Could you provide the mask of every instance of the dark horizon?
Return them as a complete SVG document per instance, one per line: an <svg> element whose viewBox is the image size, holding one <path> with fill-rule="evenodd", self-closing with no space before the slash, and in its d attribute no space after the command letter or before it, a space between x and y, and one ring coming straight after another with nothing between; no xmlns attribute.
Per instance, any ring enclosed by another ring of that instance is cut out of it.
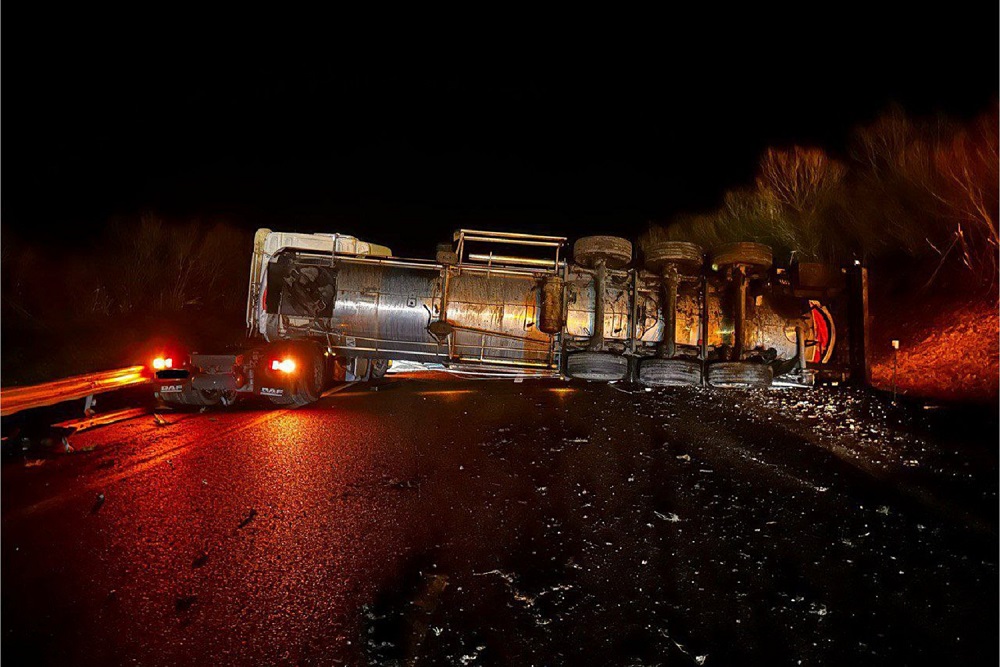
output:
<svg viewBox="0 0 1000 667"><path fill-rule="evenodd" d="M399 254L426 255L454 229L463 226L563 234L614 233L634 238L650 221L665 222L677 214L714 208L726 190L750 182L760 153L768 146L811 145L842 155L853 127L870 122L893 104L916 116L940 114L962 118L993 110L997 99L996 7L971 24L962 17L912 16L904 27L888 22L851 25L851 16L796 26L770 26L748 45L717 35L730 48L714 51L673 41L615 52L614 58L570 48L559 58L512 64L495 51L487 62L461 49L446 57L429 58L399 45L378 62L348 48L321 54L249 58L220 44L191 54L109 34L52 35L51 49L30 63L6 61L4 231L29 241L69 247L92 235L110 219L152 210L169 218L224 218L237 226L349 233L389 245ZM30 33L12 37L27 44Z"/></svg>

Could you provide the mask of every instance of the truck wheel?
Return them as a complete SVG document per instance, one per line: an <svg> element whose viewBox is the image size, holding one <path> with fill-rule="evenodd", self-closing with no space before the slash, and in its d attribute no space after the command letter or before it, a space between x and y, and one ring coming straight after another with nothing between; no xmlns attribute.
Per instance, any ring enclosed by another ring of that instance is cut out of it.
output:
<svg viewBox="0 0 1000 667"><path fill-rule="evenodd" d="M701 385L702 375L701 362L697 360L683 359L665 359L651 358L640 361L638 377L641 385L652 387L683 386Z"/></svg>
<svg viewBox="0 0 1000 667"><path fill-rule="evenodd" d="M593 268L597 261L601 259L605 260L608 268L615 269L622 268L632 261L632 245L630 241L619 237L607 236L588 236L576 241L573 248L573 256L576 262L584 267Z"/></svg>
<svg viewBox="0 0 1000 667"><path fill-rule="evenodd" d="M370 372L369 379L374 380L380 379L384 377L389 367L389 359L372 359L369 363Z"/></svg>
<svg viewBox="0 0 1000 667"><path fill-rule="evenodd" d="M704 263L704 253L702 248L694 243L673 241L653 243L645 253L645 266L649 271L659 274L670 264L676 265L680 273L684 275L690 275L698 273Z"/></svg>
<svg viewBox="0 0 1000 667"><path fill-rule="evenodd" d="M301 385L296 395L302 405L317 401L326 387L326 377L325 358L317 347L310 346L309 354L305 355L309 360L308 366L301 375Z"/></svg>
<svg viewBox="0 0 1000 667"><path fill-rule="evenodd" d="M317 401L325 388L326 372L323 354L314 346L310 345L303 345L299 350L300 366L293 390L283 396L277 397L268 397L274 405L292 405L303 406Z"/></svg>
<svg viewBox="0 0 1000 667"><path fill-rule="evenodd" d="M592 352L577 352L569 355L567 361L567 375L573 378L600 381L612 381L621 380L628 374L628 358L608 353Z"/></svg>
<svg viewBox="0 0 1000 667"><path fill-rule="evenodd" d="M707 380L710 385L716 387L767 387L771 385L773 377L772 369L768 364L744 362L720 362L709 365L707 369Z"/></svg>
<svg viewBox="0 0 1000 667"><path fill-rule="evenodd" d="M771 248L764 244L752 242L738 242L724 245L715 249L712 254L712 264L716 267L722 267L740 264L750 267L760 271L765 271L773 265L773 254Z"/></svg>

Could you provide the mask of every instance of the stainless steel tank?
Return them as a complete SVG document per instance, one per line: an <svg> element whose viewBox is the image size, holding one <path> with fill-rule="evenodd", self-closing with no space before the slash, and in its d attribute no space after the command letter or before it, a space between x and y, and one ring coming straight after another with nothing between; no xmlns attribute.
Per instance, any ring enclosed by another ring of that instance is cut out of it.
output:
<svg viewBox="0 0 1000 667"><path fill-rule="evenodd" d="M292 252L269 262L266 279L271 299L265 302L266 332L267 339L304 336L324 338L330 348L343 355L368 356L459 364L513 366L552 371L558 369L557 335L562 331L562 277L566 264L555 255L551 261L504 256L483 261L460 261L450 265L386 258L330 256ZM529 237L555 250L566 240L553 237ZM508 243L527 240L498 234L499 242Z"/></svg>
<svg viewBox="0 0 1000 667"><path fill-rule="evenodd" d="M568 262L560 254L565 238L461 230L456 234L453 252L438 253L439 262L318 252L314 249L286 248L272 255L261 274L260 327L267 340L302 337L320 338L337 355L515 368L557 373L563 353L585 349L595 330L595 313L603 310L603 347L608 353L651 356L664 336L664 322L674 319L676 348L680 356L706 358L734 343L732 290L721 276L696 275L679 282L675 318L664 318L660 275L642 270L606 269L603 295L595 292L595 271ZM744 337L747 349L774 350L779 359L795 358L800 343L818 338L807 302L801 299L784 300L767 286L747 299ZM497 252L469 252L477 244L497 244L505 251L527 245L551 254L541 259ZM598 298L603 300L603 309L596 308Z"/></svg>

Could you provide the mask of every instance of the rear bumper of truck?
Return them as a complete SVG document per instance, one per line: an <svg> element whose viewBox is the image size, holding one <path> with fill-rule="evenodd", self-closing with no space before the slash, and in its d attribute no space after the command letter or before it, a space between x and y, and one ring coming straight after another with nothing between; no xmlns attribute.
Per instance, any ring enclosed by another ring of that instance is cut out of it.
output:
<svg viewBox="0 0 1000 667"><path fill-rule="evenodd" d="M159 370L154 375L153 384L157 397L166 402L175 404L200 406L230 403L238 392L245 391L246 379L241 367L243 355L210 355L192 354L189 363L180 368Z"/></svg>
<svg viewBox="0 0 1000 667"><path fill-rule="evenodd" d="M154 373L153 384L155 395L165 403L192 406L230 405L240 396L259 396L281 404L285 398L292 397L301 383L301 375L306 359L305 348L299 344L280 342L248 350L242 354L192 354L187 362L178 367L158 370ZM284 372L273 366L282 360L300 366L294 372ZM312 354L325 363L325 358L313 349Z"/></svg>

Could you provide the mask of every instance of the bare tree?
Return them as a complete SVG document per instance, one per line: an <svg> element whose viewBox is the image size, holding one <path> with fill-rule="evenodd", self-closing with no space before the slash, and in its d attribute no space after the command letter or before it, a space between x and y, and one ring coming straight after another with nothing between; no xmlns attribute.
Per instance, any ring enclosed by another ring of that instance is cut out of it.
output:
<svg viewBox="0 0 1000 667"><path fill-rule="evenodd" d="M108 256L102 261L103 287L111 297L115 311L123 313L164 311L175 312L191 307L212 305L224 308L233 308L244 288L244 268L249 246L249 235L222 224L210 225L199 220L168 222L153 214L144 214L137 220L117 220L110 228L101 244Z"/></svg>
<svg viewBox="0 0 1000 667"><path fill-rule="evenodd" d="M836 196L842 193L842 187L847 171L845 164L831 158L820 149L795 146L789 149L768 149L761 158L756 182L758 195L772 212L773 242L796 253L802 258L830 260L840 254L838 246L842 235L833 227L835 220L826 214L826 210Z"/></svg>
<svg viewBox="0 0 1000 667"><path fill-rule="evenodd" d="M950 246L944 253L957 250L965 267L973 271L983 271L994 282L997 272L997 253L1000 248L997 225L998 215L998 132L996 115L982 116L970 129L956 132L949 141L941 142L934 151L933 162L940 185L937 196L946 208L954 229Z"/></svg>
<svg viewBox="0 0 1000 667"><path fill-rule="evenodd" d="M778 255L794 252L801 260L838 261L886 255L936 262L929 270L928 286L945 273L960 279L953 284L989 286L995 291L1000 268L998 222L1000 214L998 115L995 108L972 123L959 123L942 118L915 121L896 107L854 132L847 163L830 158L824 151L813 148L768 149L762 156L753 187L730 190L717 210L702 214L677 216L659 233L664 239L694 241L708 248L731 241L752 240L770 244Z"/></svg>
<svg viewBox="0 0 1000 667"><path fill-rule="evenodd" d="M841 163L828 157L821 149L796 147L785 150L770 148L762 156L756 181L759 192L781 206L802 215L807 215L816 209L826 197L838 187L846 173L846 167Z"/></svg>
<svg viewBox="0 0 1000 667"><path fill-rule="evenodd" d="M882 244L890 244L917 256L929 251L938 254L938 263L927 282L932 283L946 266L956 262L988 284L995 282L998 267L997 204L998 185L997 118L995 113L985 115L966 127L942 119L914 122L897 109L892 109L869 126L860 128L855 135L851 153L858 164L858 188L854 195L857 232L879 230Z"/></svg>

